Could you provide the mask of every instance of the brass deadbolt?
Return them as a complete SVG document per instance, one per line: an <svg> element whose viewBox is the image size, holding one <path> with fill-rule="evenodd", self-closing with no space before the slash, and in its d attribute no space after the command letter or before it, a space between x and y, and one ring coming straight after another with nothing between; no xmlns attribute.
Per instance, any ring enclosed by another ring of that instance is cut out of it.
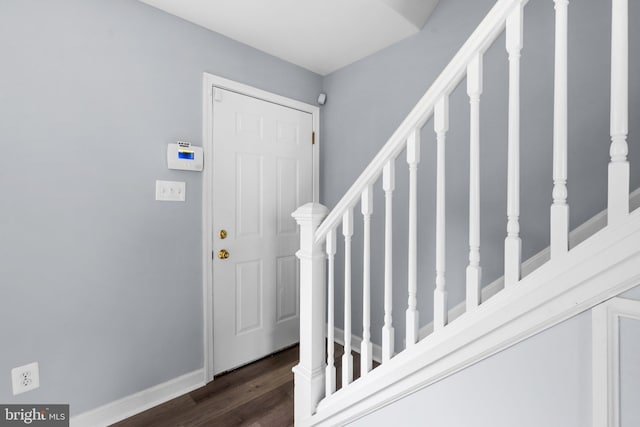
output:
<svg viewBox="0 0 640 427"><path fill-rule="evenodd" d="M219 238L221 239L225 239L227 236L228 235L226 230L222 229L219 232Z"/></svg>

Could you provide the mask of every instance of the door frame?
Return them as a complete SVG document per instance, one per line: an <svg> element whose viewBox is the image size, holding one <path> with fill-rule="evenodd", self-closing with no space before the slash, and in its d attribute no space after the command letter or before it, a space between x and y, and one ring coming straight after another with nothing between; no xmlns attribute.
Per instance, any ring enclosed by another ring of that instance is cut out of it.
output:
<svg viewBox="0 0 640 427"><path fill-rule="evenodd" d="M204 160L202 194L202 243L203 255L202 264L203 286L203 315L204 371L205 383L211 382L213 378L213 291L212 257L213 245L211 236L213 236L213 223L212 216L214 200L212 196L213 184L212 180L213 148L213 87L227 90L312 114L312 129L315 134L315 143L312 148L313 202L319 202L319 187L320 111L319 107L269 92L244 84L205 72L203 76L203 142Z"/></svg>

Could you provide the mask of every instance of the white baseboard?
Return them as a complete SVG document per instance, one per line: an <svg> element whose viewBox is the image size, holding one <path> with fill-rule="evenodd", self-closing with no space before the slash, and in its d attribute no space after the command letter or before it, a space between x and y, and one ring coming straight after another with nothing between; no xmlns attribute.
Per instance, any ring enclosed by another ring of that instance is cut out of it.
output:
<svg viewBox="0 0 640 427"><path fill-rule="evenodd" d="M105 427L137 414L194 390L204 385L204 370L200 369L155 386L75 416L71 417L70 422L70 427Z"/></svg>
<svg viewBox="0 0 640 427"><path fill-rule="evenodd" d="M570 232L569 237L569 245L571 249L583 242L607 225L607 210L605 209L594 216ZM522 263L521 271L523 278L550 260L550 249L547 247ZM500 277L482 289L482 302L486 301L504 288L504 277ZM449 310L448 317L449 323L465 313L466 308L465 301L463 301ZM640 207L640 188L630 193L629 200L630 210L631 212ZM423 339L433 332L433 321L419 329L419 339Z"/></svg>
<svg viewBox="0 0 640 427"><path fill-rule="evenodd" d="M382 363L382 349L380 345L372 343L372 359L378 363ZM356 352L356 353L360 353L361 349L362 338L358 336L352 334L351 344L352 346L352 350ZM336 327L334 330L334 338L335 342L343 346L344 346L344 331Z"/></svg>

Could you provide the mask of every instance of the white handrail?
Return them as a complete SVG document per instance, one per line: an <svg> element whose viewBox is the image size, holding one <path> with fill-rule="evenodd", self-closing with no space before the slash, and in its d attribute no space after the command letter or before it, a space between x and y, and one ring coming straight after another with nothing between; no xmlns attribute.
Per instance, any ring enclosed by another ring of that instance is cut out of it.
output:
<svg viewBox="0 0 640 427"><path fill-rule="evenodd" d="M370 163L334 208L316 231L316 242L323 241L329 231L339 224L345 212L357 204L364 189L377 180L386 164L403 150L408 136L414 129L422 127L430 118L436 103L442 96L450 93L460 82L465 75L468 65L478 53L483 53L504 29L506 19L515 6L525 6L528 0L498 0L480 24L405 119Z"/></svg>

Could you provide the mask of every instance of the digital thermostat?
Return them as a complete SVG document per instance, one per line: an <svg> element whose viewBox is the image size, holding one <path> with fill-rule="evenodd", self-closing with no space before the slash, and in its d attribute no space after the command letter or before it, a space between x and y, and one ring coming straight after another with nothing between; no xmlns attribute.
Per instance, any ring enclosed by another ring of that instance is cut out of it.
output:
<svg viewBox="0 0 640 427"><path fill-rule="evenodd" d="M167 160L169 169L196 171L203 171L203 152L202 147L193 146L188 142L179 141L173 144L168 144L167 153Z"/></svg>

